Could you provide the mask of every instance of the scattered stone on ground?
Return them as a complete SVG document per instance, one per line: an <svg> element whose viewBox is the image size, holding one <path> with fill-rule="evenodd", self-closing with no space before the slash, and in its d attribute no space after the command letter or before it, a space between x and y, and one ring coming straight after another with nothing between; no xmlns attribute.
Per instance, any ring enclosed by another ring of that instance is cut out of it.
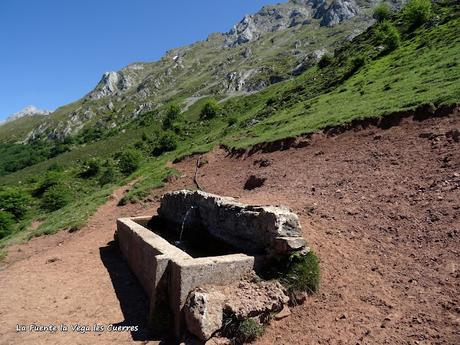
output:
<svg viewBox="0 0 460 345"><path fill-rule="evenodd" d="M223 317L223 312L222 312L225 300L225 295L213 288L198 288L190 293L184 308L185 319L188 330L201 340L205 341L211 338L214 333L222 327Z"/></svg>
<svg viewBox="0 0 460 345"><path fill-rule="evenodd" d="M285 305L281 311L274 316L275 320L280 320L291 315L292 314L291 311L288 306Z"/></svg>

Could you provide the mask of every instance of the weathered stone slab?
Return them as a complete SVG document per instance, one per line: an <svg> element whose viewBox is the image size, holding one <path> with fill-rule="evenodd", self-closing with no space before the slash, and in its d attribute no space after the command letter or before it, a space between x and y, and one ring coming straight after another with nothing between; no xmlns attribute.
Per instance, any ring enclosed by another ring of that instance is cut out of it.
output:
<svg viewBox="0 0 460 345"><path fill-rule="evenodd" d="M275 281L263 281L256 283L243 281L234 286L226 289L224 293L228 296L224 308L240 319L244 319L250 317L256 317L264 314L281 311L284 305L289 302L289 297L285 294L285 290L279 282Z"/></svg>
<svg viewBox="0 0 460 345"><path fill-rule="evenodd" d="M286 248L286 252L290 250L302 248L293 248L288 244L296 242L296 247L303 239L301 235L301 229L297 215L285 207L263 206L254 206L242 204L229 197L223 197L199 191L180 190L176 192L168 193L163 196L158 212L159 216L167 221L180 226L184 220L187 224L187 231L193 231L193 226L203 227L212 235L240 249L244 252L254 254L271 253L280 254L280 248ZM279 244L283 238L289 238L285 246ZM300 240L295 242L296 237Z"/></svg>

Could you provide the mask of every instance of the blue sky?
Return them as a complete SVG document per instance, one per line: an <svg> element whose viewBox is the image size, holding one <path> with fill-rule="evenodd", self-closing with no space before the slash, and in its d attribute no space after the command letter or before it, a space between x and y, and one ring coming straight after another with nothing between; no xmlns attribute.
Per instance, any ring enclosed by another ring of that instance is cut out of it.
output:
<svg viewBox="0 0 460 345"><path fill-rule="evenodd" d="M246 14L254 12L264 5L281 2L266 0L179 0L175 1L131 0L0 0L0 120L30 104L47 109L53 109L78 99L92 89L105 71L118 70L130 63L138 61L153 61L159 59L166 50L204 39L212 32L220 32L227 31Z"/></svg>

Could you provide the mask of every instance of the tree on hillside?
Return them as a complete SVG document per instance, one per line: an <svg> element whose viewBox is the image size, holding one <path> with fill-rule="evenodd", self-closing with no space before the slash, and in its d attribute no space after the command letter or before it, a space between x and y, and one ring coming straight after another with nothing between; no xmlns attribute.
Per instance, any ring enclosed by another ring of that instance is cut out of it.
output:
<svg viewBox="0 0 460 345"><path fill-rule="evenodd" d="M24 191L18 188L9 188L0 192L0 209L9 213L13 215L16 220L22 219L25 215L29 207L31 200L30 195Z"/></svg>
<svg viewBox="0 0 460 345"><path fill-rule="evenodd" d="M395 26L391 22L384 20L383 22L379 23L375 30L375 35L377 42L385 47L385 52L391 51L395 49L399 46L401 41L399 32Z"/></svg>
<svg viewBox="0 0 460 345"><path fill-rule="evenodd" d="M220 112L221 110L220 106L216 100L212 99L205 103L205 104L202 109L200 114L200 118L203 120L209 120L216 117Z"/></svg>
<svg viewBox="0 0 460 345"><path fill-rule="evenodd" d="M139 151L131 149L129 149L119 153L118 153L116 157L118 161L118 166L120 171L125 175L129 175L135 171L139 168L142 157Z"/></svg>
<svg viewBox="0 0 460 345"><path fill-rule="evenodd" d="M10 213L3 211L0 210L0 239L1 239L7 236L13 231L13 227L14 221L13 217Z"/></svg>
<svg viewBox="0 0 460 345"><path fill-rule="evenodd" d="M373 14L373 18L377 20L377 22L381 22L387 19L391 16L391 10L390 6L386 3L381 3L381 4L377 6L374 10Z"/></svg>
<svg viewBox="0 0 460 345"><path fill-rule="evenodd" d="M181 112L181 107L177 104L171 104L167 109L165 117L163 121L163 128L165 129L169 129L171 128L173 123L179 116Z"/></svg>
<svg viewBox="0 0 460 345"><path fill-rule="evenodd" d="M43 195L41 200L41 204L42 208L50 212L58 210L62 208L68 204L72 201L72 197L71 193L68 188L64 184L60 184L52 187L46 191Z"/></svg>
<svg viewBox="0 0 460 345"><path fill-rule="evenodd" d="M425 23L431 17L432 13L432 6L430 0L410 0L404 8L403 11L403 16L404 20L408 23L411 29L415 29Z"/></svg>

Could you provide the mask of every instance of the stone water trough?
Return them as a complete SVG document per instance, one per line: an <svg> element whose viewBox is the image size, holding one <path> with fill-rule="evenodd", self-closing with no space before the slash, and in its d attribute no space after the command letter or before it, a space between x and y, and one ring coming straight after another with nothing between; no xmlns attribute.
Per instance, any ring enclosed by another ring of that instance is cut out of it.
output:
<svg viewBox="0 0 460 345"><path fill-rule="evenodd" d="M159 331L169 331L179 338L186 331L184 307L191 292L198 288L206 286L228 286L239 282L244 278L260 269L266 259L273 256L287 254L297 251L307 251L306 242L301 233L298 217L286 207L264 206L252 206L239 203L234 198L223 197L199 191L183 190L166 194L162 197L160 206L155 216L127 218L118 219L116 236L122 253L147 294L150 302L150 321L153 328ZM210 336L194 333L204 340Z"/></svg>

